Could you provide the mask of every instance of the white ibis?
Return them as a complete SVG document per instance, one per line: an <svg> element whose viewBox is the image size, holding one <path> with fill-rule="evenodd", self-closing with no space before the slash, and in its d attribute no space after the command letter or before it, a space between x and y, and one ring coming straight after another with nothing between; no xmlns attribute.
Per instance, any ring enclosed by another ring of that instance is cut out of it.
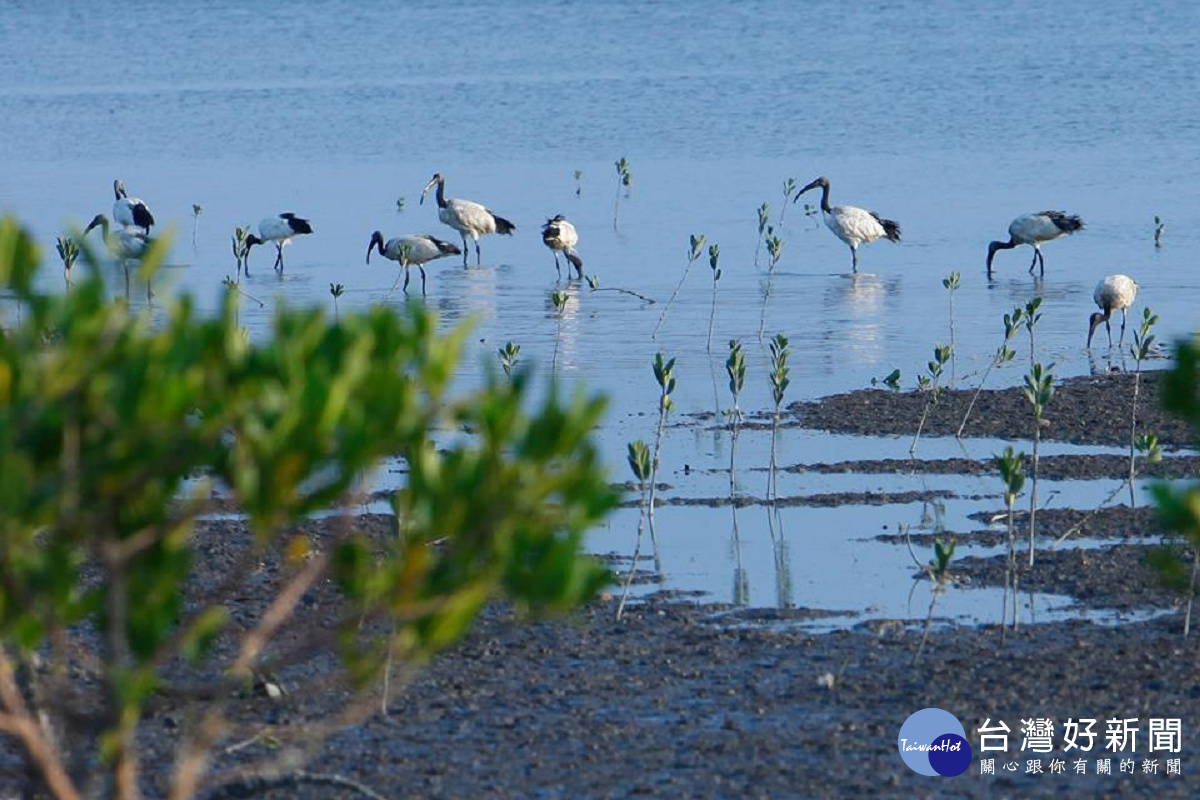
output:
<svg viewBox="0 0 1200 800"><path fill-rule="evenodd" d="M95 228L100 227L106 247L112 256L124 262L139 259L144 255L151 242L148 235L131 227L122 227L115 230L111 230L109 218L102 214L97 214L85 229L84 236Z"/></svg>
<svg viewBox="0 0 1200 800"><path fill-rule="evenodd" d="M1087 345L1090 349L1092 337L1102 321L1107 329L1110 347L1112 346L1110 320L1113 311L1118 310L1122 311L1122 323L1119 344L1123 343L1127 317L1127 311L1136 298L1139 286L1132 278L1123 274L1116 274L1105 277L1096 285L1093 295L1094 302L1101 310L1090 315Z"/></svg>
<svg viewBox="0 0 1200 800"><path fill-rule="evenodd" d="M277 249L277 258L274 265L275 270L282 272L283 268L283 248L288 245L295 236L313 233L313 229L309 221L298 217L289 211L274 217L269 217L262 220L259 225L259 236L251 235L246 238L246 250L247 256L252 245L269 243L274 243Z"/></svg>
<svg viewBox="0 0 1200 800"><path fill-rule="evenodd" d="M470 236L474 242L477 256L477 264L481 263L479 238L484 235L494 233L510 236L516 228L510 221L498 216L482 205L471 201L456 198L446 199L444 192L445 178L440 173L436 173L424 188L420 200L421 205L432 186L437 186L436 198L439 209L439 220L457 231L462 235L464 266L467 266L467 237Z"/></svg>
<svg viewBox="0 0 1200 800"><path fill-rule="evenodd" d="M992 263L997 250L1012 249L1020 245L1031 245L1034 250L1034 257L1029 270L1030 274L1040 262L1040 275L1044 276L1044 258L1040 249L1041 244L1072 234L1085 226L1081 217L1058 211L1049 210L1019 216L1010 223L1008 230L1010 239L1006 242L994 241L988 245L987 272L988 278L992 277Z"/></svg>
<svg viewBox="0 0 1200 800"><path fill-rule="evenodd" d="M409 267L415 265L419 267L422 278L422 294L425 295L426 275L422 265L433 260L451 255L459 255L462 251L455 245L425 234L411 234L390 239L385 244L382 232L376 230L372 235L367 252L366 260L368 264L372 251L377 249L383 257L398 262L405 273L403 290L406 294L409 281Z"/></svg>
<svg viewBox="0 0 1200 800"><path fill-rule="evenodd" d="M881 218L878 214L858 207L850 206L829 206L830 181L822 175L800 190L793 202L799 201L799 196L812 189L818 187L822 188L821 209L824 220L828 228L852 250L852 271L857 272L857 250L860 245L873 242L883 237L893 242L899 242L901 233L899 224L894 221Z"/></svg>
<svg viewBox="0 0 1200 800"><path fill-rule="evenodd" d="M576 228L560 214L546 221L542 229L542 239L545 245L554 252L556 268L561 279L561 270L558 256L561 251L570 264L574 266L580 278L583 274L583 261L573 247L578 243L579 238Z"/></svg>
<svg viewBox="0 0 1200 800"><path fill-rule="evenodd" d="M119 179L114 181L114 190L115 200L112 210L113 219L116 223L125 227L135 227L140 228L148 235L151 227L156 223L153 216L146 205L141 199L128 196L123 182Z"/></svg>

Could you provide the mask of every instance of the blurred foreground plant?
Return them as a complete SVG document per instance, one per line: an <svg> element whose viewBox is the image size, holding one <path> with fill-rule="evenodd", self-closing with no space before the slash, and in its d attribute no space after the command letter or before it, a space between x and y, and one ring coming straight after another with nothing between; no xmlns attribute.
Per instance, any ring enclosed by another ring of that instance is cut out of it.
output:
<svg viewBox="0 0 1200 800"><path fill-rule="evenodd" d="M92 794L135 799L150 780L172 798L262 784L263 776L306 776L299 772L322 738L371 712L370 690L392 660L410 670L463 635L485 602L504 596L522 613L568 609L591 598L609 580L606 570L580 554L581 538L616 502L589 436L604 408L601 399L578 396L564 403L553 389L532 409L527 372L492 377L477 391L450 392L464 331L439 336L433 315L414 306L402 318L383 307L349 315L333 326L321 310L280 310L263 342L251 343L236 325L237 294L228 290L214 319L200 319L187 295L168 305L157 320L108 299L94 256L84 251L85 274L71 292L52 297L35 291L38 256L29 235L8 219L0 222L0 284L28 309L24 322L0 333L0 732L16 740L37 790L62 799ZM272 728L278 746L259 759L240 759L236 771L211 773L210 756L219 741L244 734L231 720L254 712L231 710L259 674L323 662L329 652L338 652L351 692L329 718ZM392 496L398 535L369 539L345 510L359 477L393 454L407 462L407 483ZM246 519L249 535L222 539L231 559L201 571L212 550L195 526L217 485ZM150 704L185 719L174 736L175 764L150 763L144 779L141 749L163 730L144 719ZM327 625L296 625L302 596L324 585L341 593ZM344 512L320 537L308 538L293 527L308 516L339 505ZM159 243L140 262L147 277L160 265L167 243ZM265 559L280 564L267 585L259 573ZM268 595L263 603L245 600L251 590Z"/></svg>

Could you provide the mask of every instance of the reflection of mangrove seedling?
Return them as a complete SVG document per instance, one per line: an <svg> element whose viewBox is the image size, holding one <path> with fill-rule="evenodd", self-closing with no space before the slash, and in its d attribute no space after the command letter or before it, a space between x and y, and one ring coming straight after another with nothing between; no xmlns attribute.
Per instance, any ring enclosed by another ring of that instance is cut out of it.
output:
<svg viewBox="0 0 1200 800"><path fill-rule="evenodd" d="M625 195L628 196L633 180L630 164L624 156L614 163L618 177L616 196L614 203L614 230L618 230L619 208L619 203L623 189Z"/></svg>
<svg viewBox="0 0 1200 800"><path fill-rule="evenodd" d="M71 271L79 255L79 249L75 240L69 237L58 237L56 243L56 249L62 261L64 269L64 275L67 282L70 283L70 279Z"/></svg>
<svg viewBox="0 0 1200 800"><path fill-rule="evenodd" d="M1155 225L1154 232L1154 245L1156 249L1162 247L1161 239L1166 230L1166 226L1159 216L1155 214L1154 221Z"/></svg>
<svg viewBox="0 0 1200 800"><path fill-rule="evenodd" d="M937 403L944 388L940 382L945 366L950 360L952 356L952 348L948 345L936 344L934 350L933 360L927 362L928 375L918 375L918 388L926 397L917 431L910 447L910 455L914 455L932 404Z"/></svg>
<svg viewBox="0 0 1200 800"><path fill-rule="evenodd" d="M1135 507L1135 492L1134 488L1136 455L1138 437L1137 432L1137 418L1142 362L1149 357L1156 337L1150 332L1158 320L1158 316L1153 314L1150 308L1146 307L1143 311L1143 319L1138 329L1134 334L1134 343L1131 347L1131 353L1136 362L1131 409L1131 428L1129 470L1130 507Z"/></svg>
<svg viewBox="0 0 1200 800"><path fill-rule="evenodd" d="M1035 364L1035 331L1036 325L1042 316L1039 310L1042 300L1040 297L1036 297L1027 303L1024 309L1023 321L1030 338L1030 364Z"/></svg>
<svg viewBox="0 0 1200 800"><path fill-rule="evenodd" d="M1013 448L1009 445L1002 454L994 457L994 462L1000 473L1004 488L1007 517L1006 531L1007 535L1007 552L1004 595L1001 626L1003 640L1006 630L1006 622L1009 606L1008 599L1011 591L1012 601L1013 629L1017 628L1017 589L1015 507L1017 499L1024 486L1024 453L1014 453Z"/></svg>
<svg viewBox="0 0 1200 800"><path fill-rule="evenodd" d="M403 196L399 196L396 200L395 207L398 214L404 213L406 206L406 198Z"/></svg>
<svg viewBox="0 0 1200 800"><path fill-rule="evenodd" d="M193 227L192 236L193 250L195 250L197 246L197 237L199 216L203 213L203 207L198 204L192 204L193 222Z"/></svg>
<svg viewBox="0 0 1200 800"><path fill-rule="evenodd" d="M961 438L964 429L973 408L982 390L991 371L1012 361L1016 354L1008 345L1018 331L1024 317L1024 310L1019 307L1015 307L1012 313L1004 316L1005 337L1002 343L994 355L984 372L979 385L974 393L955 436Z"/></svg>
<svg viewBox="0 0 1200 800"><path fill-rule="evenodd" d="M894 391L899 391L900 387L901 373L897 367L891 371L888 375L881 378L875 377L871 378L871 385L875 386L881 383L888 388Z"/></svg>
<svg viewBox="0 0 1200 800"><path fill-rule="evenodd" d="M658 552L655 521L655 505L657 476L660 464L661 447L666 425L667 416L673 406L672 394L677 385L674 373L675 358L666 360L661 352L657 352L653 364L653 372L660 389L660 395L658 405L659 416L651 465L648 510L649 525L652 542L656 553Z"/></svg>
<svg viewBox="0 0 1200 800"><path fill-rule="evenodd" d="M661 314L652 333L652 338L657 338L657 334L681 288L688 274L693 263L701 257L706 240L704 235L691 234L690 239L690 248L687 262L683 275L672 293Z"/></svg>
<svg viewBox="0 0 1200 800"><path fill-rule="evenodd" d="M335 309L335 321L340 321L339 298L344 294L345 288L343 284L337 283L339 284L330 283L330 288L329 290L332 297Z"/></svg>
<svg viewBox="0 0 1200 800"><path fill-rule="evenodd" d="M953 300L954 294L960 286L960 272L954 271L942 280L943 287L948 291L949 307L949 323L950 345L952 353L951 366L951 377L950 384L952 388L956 381L956 359L953 354L955 350L954 305Z"/></svg>
<svg viewBox="0 0 1200 800"><path fill-rule="evenodd" d="M931 598L922 638L914 657L914 664L918 663L927 642L936 605L941 594L953 580L949 567L954 554L956 545L954 541L950 541L947 546L939 537L935 542L934 547L935 553L934 557L924 569L933 583Z"/></svg>
<svg viewBox="0 0 1200 800"><path fill-rule="evenodd" d="M553 290L550 295L551 302L555 310L556 322L556 327L555 346L552 357L552 372L555 371L561 333L562 321L566 312L569 296L565 291L557 290Z"/></svg>
<svg viewBox="0 0 1200 800"><path fill-rule="evenodd" d="M506 377L511 378L513 370L518 363L521 346L515 343L510 341L497 350L499 360Z"/></svg>
<svg viewBox="0 0 1200 800"><path fill-rule="evenodd" d="M729 378L729 386L733 399L733 406L728 415L732 417L733 428L731 436L730 461L730 490L732 495L734 491L736 475L735 468L736 449L742 416L739 403L740 394L744 385L746 371L744 354L740 342L736 340L729 340L729 355L726 362L726 371Z"/></svg>
<svg viewBox="0 0 1200 800"><path fill-rule="evenodd" d="M1038 486L1040 442L1045 410L1054 394L1052 364L1045 367L1039 363L1035 363L1025 377L1025 385L1022 391L1024 396L1031 405L1034 413L1034 428L1032 458L1029 524L1030 547L1029 556L1029 567L1034 565L1035 549L1037 493Z"/></svg>
<svg viewBox="0 0 1200 800"><path fill-rule="evenodd" d="M784 243L774 232L772 227L768 225L766 242L769 261L769 269L767 282L763 297L763 302L760 317L760 326L757 338L762 341L765 328L765 319L769 300L772 293L773 283L773 272L781 257Z"/></svg>
<svg viewBox="0 0 1200 800"><path fill-rule="evenodd" d="M232 250L236 260L239 281L243 270L249 275L248 268L248 256L250 249L250 244L247 242L250 235L250 228L247 226L237 226L232 236Z"/></svg>
<svg viewBox="0 0 1200 800"><path fill-rule="evenodd" d="M790 383L788 361L790 351L788 339L781 334L776 334L768 343L771 368L769 377L774 405L771 440L770 461L767 496L769 501L778 500L776 449L777 434L782 404L786 390Z"/></svg>
<svg viewBox="0 0 1200 800"><path fill-rule="evenodd" d="M582 175L582 171L577 169L578 170L574 170L574 179L576 183L575 196L580 197L581 195L582 186L581 181Z"/></svg>
<svg viewBox="0 0 1200 800"><path fill-rule="evenodd" d="M716 310L717 296L717 285L722 273L719 267L719 246L715 244L711 244L708 249L709 261L712 278L712 302L710 312L710 319L707 338L706 352L711 352L711 342Z"/></svg>
<svg viewBox="0 0 1200 800"><path fill-rule="evenodd" d="M758 220L758 238L756 244L754 265L756 269L759 262L759 256L769 223L769 204L764 201L757 210Z"/></svg>
<svg viewBox="0 0 1200 800"><path fill-rule="evenodd" d="M648 304L655 304L655 300L635 291L618 287L601 287L597 275L592 274L585 277L587 284L591 292L610 291L626 294L637 298Z"/></svg>
<svg viewBox="0 0 1200 800"><path fill-rule="evenodd" d="M627 461L638 485L639 497L639 517L635 547L616 613L617 620L621 620L629 591L639 565L641 545L647 516L647 483L651 481L652 470L651 451L644 441L638 440L627 444Z"/></svg>
<svg viewBox="0 0 1200 800"><path fill-rule="evenodd" d="M780 228L783 224L786 210L792 203L792 198L796 191L797 187L796 180L792 178L788 178L783 181L783 193L784 199L779 218L777 223Z"/></svg>

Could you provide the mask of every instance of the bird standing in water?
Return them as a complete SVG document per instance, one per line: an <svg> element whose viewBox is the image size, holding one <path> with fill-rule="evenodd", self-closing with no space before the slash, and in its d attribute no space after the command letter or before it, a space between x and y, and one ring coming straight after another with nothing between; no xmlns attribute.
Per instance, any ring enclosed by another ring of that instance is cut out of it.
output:
<svg viewBox="0 0 1200 800"><path fill-rule="evenodd" d="M899 224L894 221L881 218L875 213L855 206L829 206L830 181L823 176L816 179L799 191L793 202L799 201L799 196L812 189L818 187L822 189L821 203L820 207L827 227L852 250L852 270L857 273L857 249L862 244L867 244L884 237L893 242L899 242L901 233Z"/></svg>
<svg viewBox="0 0 1200 800"><path fill-rule="evenodd" d="M559 214L547 221L542 229L542 239L545 245L554 252L556 268L561 279L561 268L559 262L558 254L562 252L568 261L576 270L579 277L583 275L583 261L574 249L578 242L579 237L575 227L563 215Z"/></svg>
<svg viewBox="0 0 1200 800"><path fill-rule="evenodd" d="M1034 257L1029 270L1030 274L1040 262L1040 275L1044 277L1044 258L1040 249L1041 244L1072 234L1084 227L1084 223L1080 217L1057 211L1044 211L1020 216L1012 221L1008 229L1010 239L1006 242L994 241L989 244L987 262L987 276L992 278L992 265L995 254L998 250L1015 248L1020 245L1031 245L1034 250Z"/></svg>
<svg viewBox="0 0 1200 800"><path fill-rule="evenodd" d="M1123 274L1116 274L1105 277L1096 285L1093 296L1094 301L1101 311L1092 313L1089 320L1089 331L1086 345L1090 348L1095 330L1104 322L1107 331L1110 347L1112 346L1110 319L1114 310L1122 311L1122 323L1119 344L1123 343L1128 310L1136 298L1139 286L1133 279Z"/></svg>

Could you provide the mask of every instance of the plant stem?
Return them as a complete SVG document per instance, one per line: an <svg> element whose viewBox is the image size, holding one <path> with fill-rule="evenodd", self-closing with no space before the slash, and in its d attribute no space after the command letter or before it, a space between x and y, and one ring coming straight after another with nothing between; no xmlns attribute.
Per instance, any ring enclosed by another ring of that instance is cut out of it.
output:
<svg viewBox="0 0 1200 800"><path fill-rule="evenodd" d="M1131 432L1129 452L1129 475L1128 479L1131 509L1136 508L1135 476L1136 458L1136 447L1137 411L1140 389L1140 370L1141 358L1137 362L1137 368L1135 372L1131 414Z"/></svg>
<svg viewBox="0 0 1200 800"><path fill-rule="evenodd" d="M687 277L694 259L689 258L683 275L672 293L663 310L658 320L652 333L652 338L657 338L657 334L667 315L671 307Z"/></svg>
<svg viewBox="0 0 1200 800"><path fill-rule="evenodd" d="M711 352L711 346L717 300L717 280L714 278L712 286L712 296L710 312L710 317L707 336L706 352Z"/></svg>
<svg viewBox="0 0 1200 800"><path fill-rule="evenodd" d="M627 599L629 590L636 574L640 558L640 552L646 520L646 488L644 483L639 483L640 504L639 519L635 548L630 566L622 591L616 615L617 622L621 620Z"/></svg>
<svg viewBox="0 0 1200 800"><path fill-rule="evenodd" d="M1037 498L1041 421L1041 416L1036 414L1032 456L1029 525L1030 546L1029 553L1029 566L1033 567L1035 559L1035 545Z"/></svg>
<svg viewBox="0 0 1200 800"><path fill-rule="evenodd" d="M927 616L924 627L923 635L913 659L914 666L919 663L924 648L927 642L936 605L942 590L941 584L935 580L935 584Z"/></svg>
<svg viewBox="0 0 1200 800"><path fill-rule="evenodd" d="M983 389L987 379L994 367L998 365L995 356L984 372L979 385L973 394L963 418L956 433L956 438L962 438L962 434L975 404Z"/></svg>

